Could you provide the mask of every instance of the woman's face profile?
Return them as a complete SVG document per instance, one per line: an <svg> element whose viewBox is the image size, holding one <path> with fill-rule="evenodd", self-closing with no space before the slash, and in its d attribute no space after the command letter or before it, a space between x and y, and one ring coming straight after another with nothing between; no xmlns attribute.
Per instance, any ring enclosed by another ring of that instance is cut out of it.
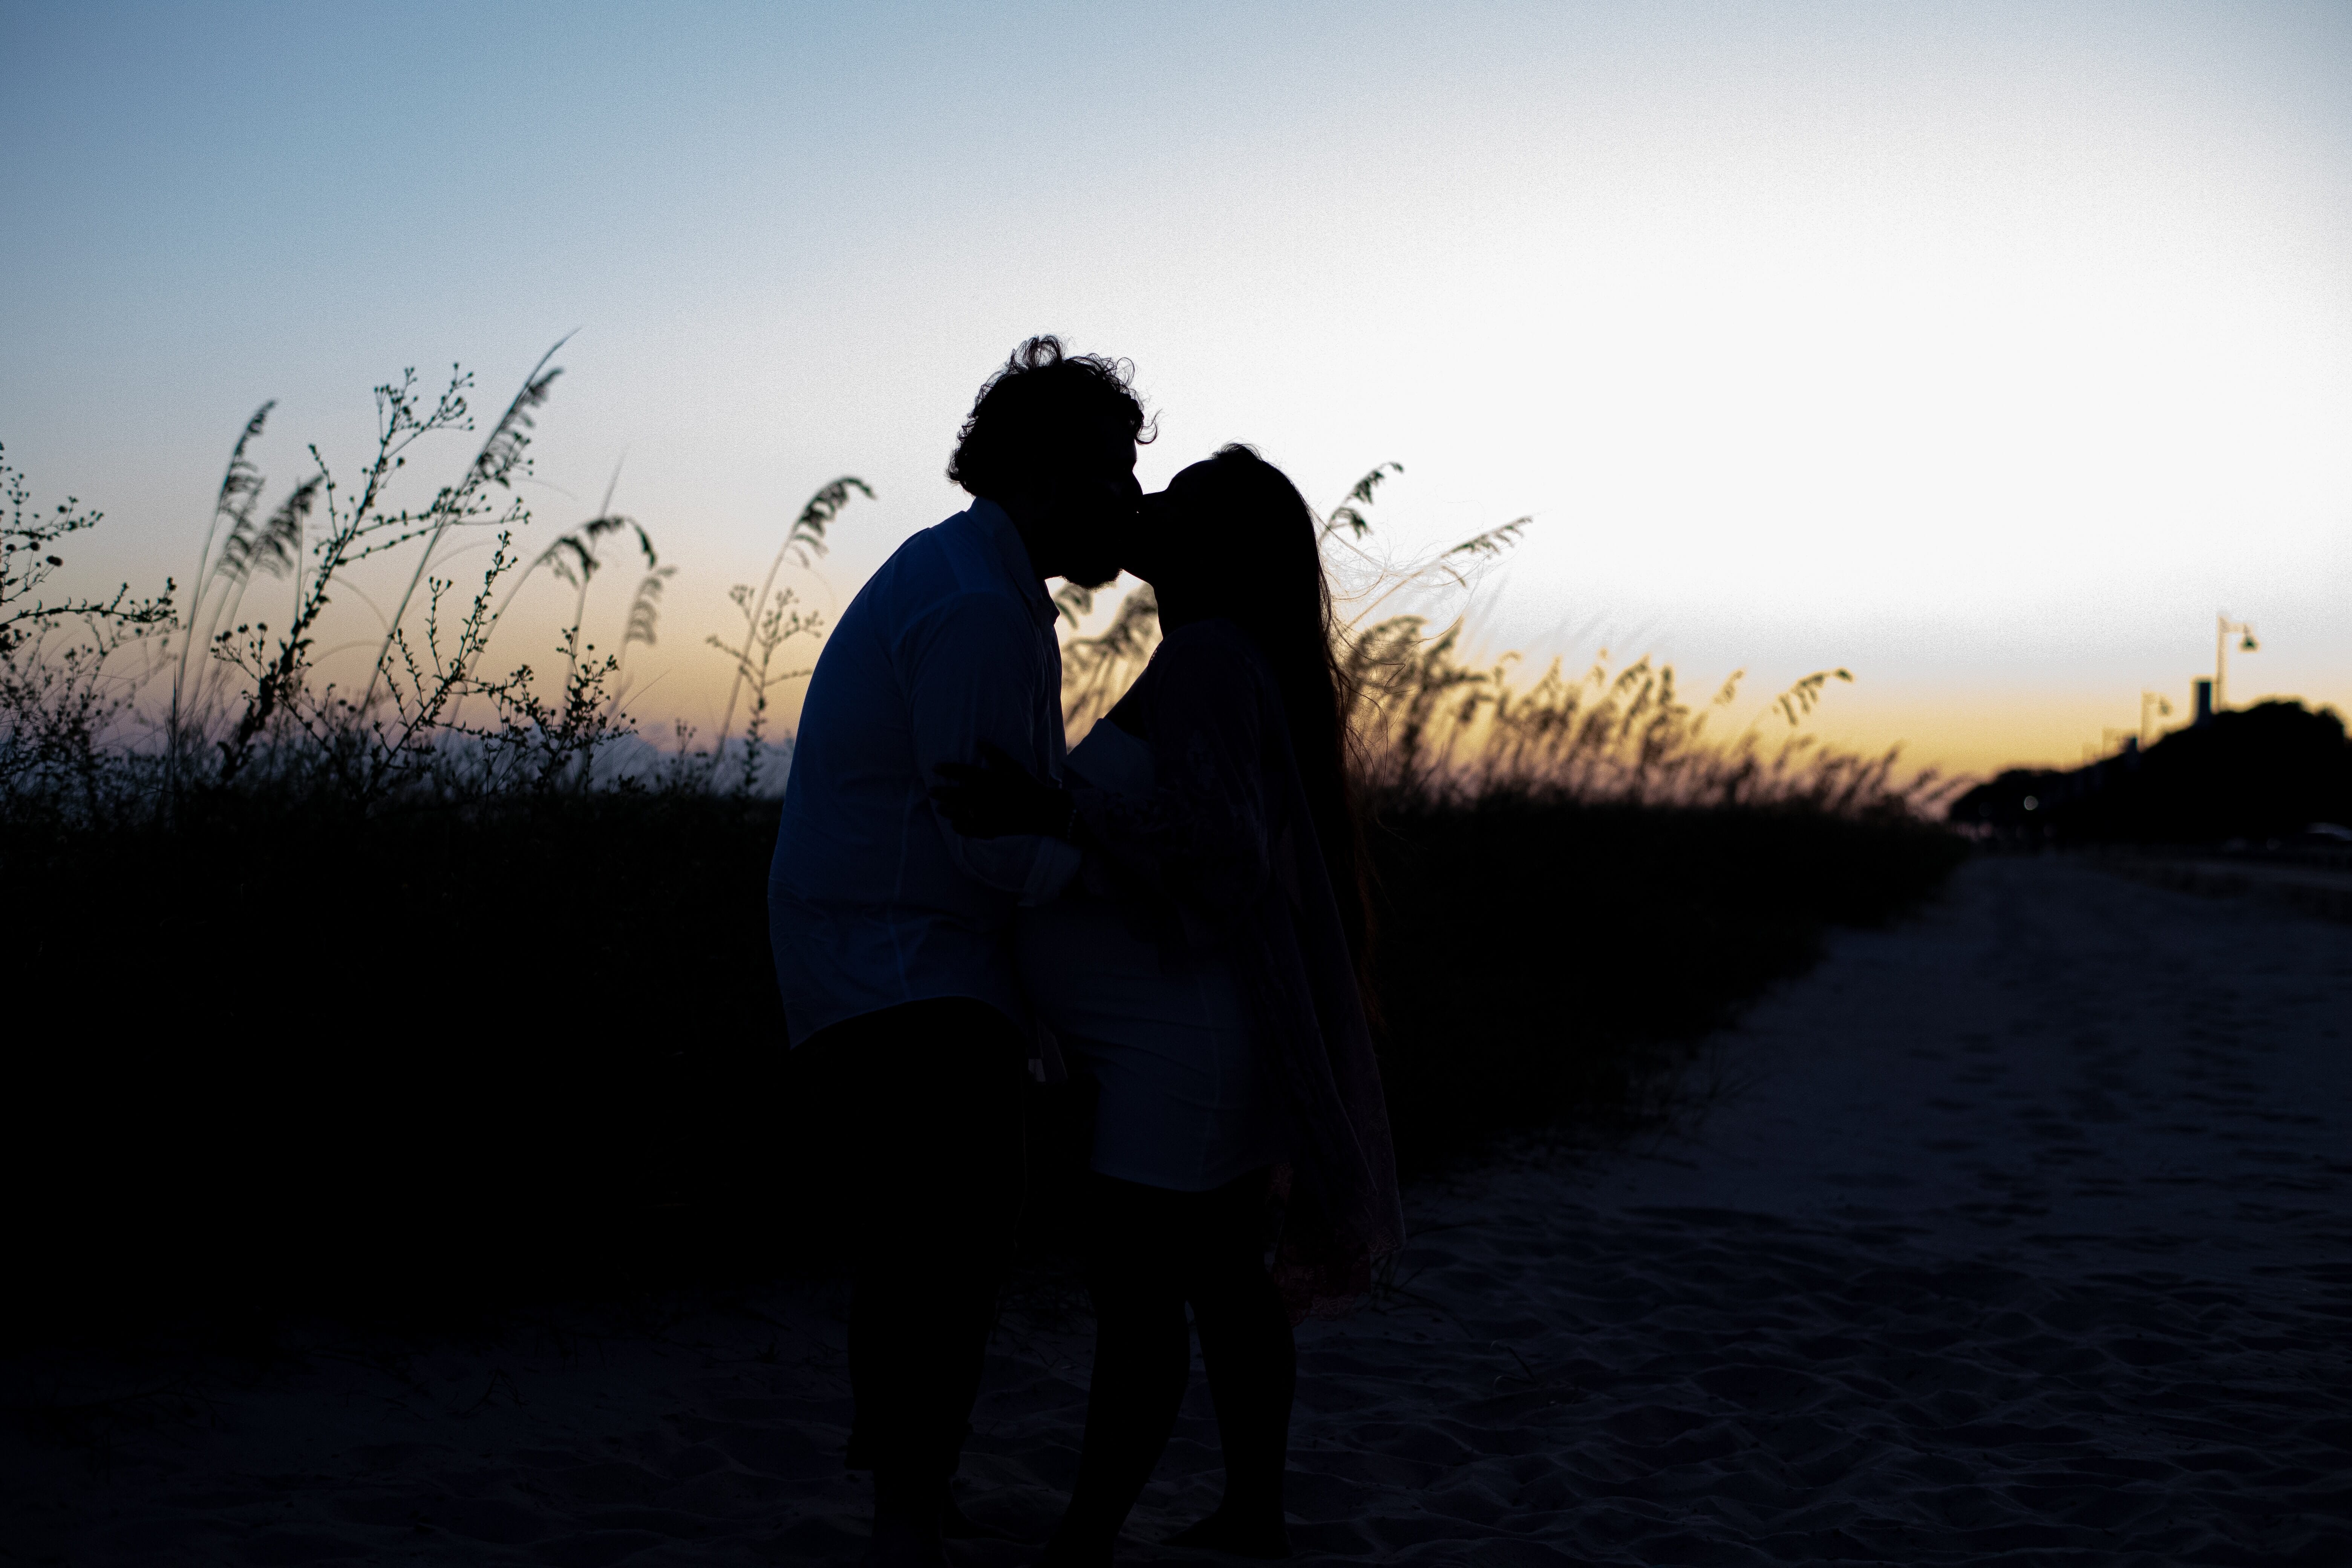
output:
<svg viewBox="0 0 2352 1568"><path fill-rule="evenodd" d="M1180 592L1213 574L1213 530L1208 526L1208 479L1213 463L1203 460L1179 472L1162 493L1144 498L1134 547L1130 552L1127 569L1164 594L1172 587Z"/></svg>

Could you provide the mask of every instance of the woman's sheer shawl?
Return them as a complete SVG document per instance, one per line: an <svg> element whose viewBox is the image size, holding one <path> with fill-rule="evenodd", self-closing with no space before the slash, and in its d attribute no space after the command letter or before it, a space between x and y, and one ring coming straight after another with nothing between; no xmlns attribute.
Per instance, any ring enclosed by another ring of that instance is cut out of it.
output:
<svg viewBox="0 0 2352 1568"><path fill-rule="evenodd" d="M1195 944L1218 946L1231 956L1249 1009L1253 1044L1283 1117L1286 1159L1275 1176L1286 1206L1274 1274L1293 1321L1340 1315L1369 1291L1376 1270L1402 1247L1404 1231L1385 1100L1343 926L1314 827L1273 673L1255 644L1231 622L1206 620L1171 632L1128 698L1153 751L1157 785L1142 796L1076 786L1078 841L1089 853L1086 875L1100 893L1161 904Z"/></svg>

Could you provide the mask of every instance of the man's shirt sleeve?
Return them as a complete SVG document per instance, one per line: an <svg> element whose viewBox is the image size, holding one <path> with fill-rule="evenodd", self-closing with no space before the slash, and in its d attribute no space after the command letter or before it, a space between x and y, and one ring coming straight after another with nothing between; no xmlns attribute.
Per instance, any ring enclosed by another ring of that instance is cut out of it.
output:
<svg viewBox="0 0 2352 1568"><path fill-rule="evenodd" d="M1022 603L995 593L963 593L948 600L910 627L901 646L901 669L906 687L919 776L924 788L937 781L940 763L979 763L982 742L994 744L1041 778L1053 778L1052 737L1041 727L1041 717L1056 712L1060 692L1043 689L1053 680L1037 629ZM950 862L966 874L1023 903L1045 902L1058 894L1076 871L1081 857L1075 847L1058 839L1027 835L980 840L958 834L925 798L922 805L944 840Z"/></svg>

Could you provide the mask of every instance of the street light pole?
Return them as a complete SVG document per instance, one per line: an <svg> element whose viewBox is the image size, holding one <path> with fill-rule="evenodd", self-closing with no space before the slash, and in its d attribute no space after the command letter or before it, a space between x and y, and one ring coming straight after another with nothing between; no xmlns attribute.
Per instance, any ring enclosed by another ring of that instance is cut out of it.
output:
<svg viewBox="0 0 2352 1568"><path fill-rule="evenodd" d="M2224 610L2217 615L2217 650L2216 673L2213 694L2213 710L2218 713L2223 709L2227 656L2230 636L2234 633L2243 635L2240 651L2249 652L2257 651L2259 647L2250 624L2231 620Z"/></svg>

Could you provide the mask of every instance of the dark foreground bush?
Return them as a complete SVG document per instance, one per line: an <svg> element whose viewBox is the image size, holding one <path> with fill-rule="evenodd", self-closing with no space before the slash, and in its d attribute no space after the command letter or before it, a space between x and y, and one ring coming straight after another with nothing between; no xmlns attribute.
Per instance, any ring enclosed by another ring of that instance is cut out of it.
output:
<svg viewBox="0 0 2352 1568"><path fill-rule="evenodd" d="M824 1110L796 1097L767 953L763 891L774 805L697 795L592 795L347 819L236 797L166 828L0 834L5 940L18 984L6 1105L15 1307L57 1325L121 1312L464 1310L529 1292L621 1289L791 1271L838 1256L838 1183L810 1157ZM1882 921L1927 894L1953 862L1952 840L1934 831L1797 812L1686 811L1501 803L1394 814L1379 847L1389 913L1382 963L1392 1029L1385 1055L1403 1162L1422 1170L1511 1129L1620 1114L1667 1042L1691 1037L1812 957L1827 922Z"/></svg>
<svg viewBox="0 0 2352 1568"><path fill-rule="evenodd" d="M120 1281L143 1298L458 1296L536 1280L601 1279L664 1265L683 1201L721 1194L764 1220L742 1239L753 1253L784 1223L777 1079L781 1022L766 946L762 888L775 806L715 797L593 795L352 819L234 796L169 827L7 837L5 941L41 1011L10 1050L9 1172L27 1294L113 1300Z"/></svg>

